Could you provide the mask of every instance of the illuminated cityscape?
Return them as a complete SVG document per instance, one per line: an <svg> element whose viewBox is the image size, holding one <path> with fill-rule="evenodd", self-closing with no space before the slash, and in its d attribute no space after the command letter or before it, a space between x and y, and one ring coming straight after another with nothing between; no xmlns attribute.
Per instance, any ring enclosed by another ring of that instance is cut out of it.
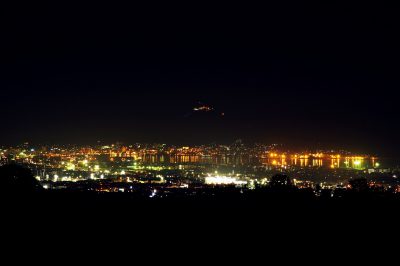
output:
<svg viewBox="0 0 400 266"><path fill-rule="evenodd" d="M10 260L35 257L56 264L68 258L84 263L77 253L95 249L92 258L122 258L135 262L138 251L132 244L136 243L150 252L144 263L150 263L156 258L181 258L188 254L181 246L193 251L187 264L218 254L226 257L247 259L256 258L263 262L271 262L268 243L285 253L278 261L303 258L320 263L335 257L347 263L346 254L369 257L373 253L385 257L396 253L375 251L376 247L391 246L398 230L400 207L400 54L398 10L386 3L325 3L262 1L261 5L246 2L212 3L186 1L178 4L167 0L160 4L147 1L101 1L88 2L32 1L27 4L9 0L3 5L0 68L0 206L4 232L13 234L12 241L3 242L18 254ZM359 235L368 239L374 235L386 235L391 241L364 241ZM363 252L355 252L353 239L362 239L365 245ZM48 247L60 250L63 254L53 259ZM33 247L40 249L33 257L22 251ZM57 241L39 242L51 236L69 246L58 245ZM159 254L167 247L174 248L167 255ZM111 249L118 249L118 255L108 256ZM324 244L324 240L332 245L338 242L333 249ZM308 245L308 240L326 253ZM307 250L295 254L302 247Z"/></svg>
<svg viewBox="0 0 400 266"><path fill-rule="evenodd" d="M46 190L66 190L127 193L143 193L148 190L149 197L165 197L175 191L186 192L201 191L206 188L229 186L249 190L269 185L273 176L279 174L286 174L291 178L293 185L299 189L312 189L317 195L320 188L333 191L349 190L351 180L366 178L370 187L379 190L400 192L400 184L397 178L399 171L398 165L392 164L375 156L355 154L345 151L338 151L292 152L283 150L280 145L245 145L239 140L230 145L206 145L187 147L174 146L165 144L141 144L127 145L120 143L107 145L101 144L93 146L33 146L28 143L15 147L4 148L0 150L2 164L16 163L28 167Z"/></svg>

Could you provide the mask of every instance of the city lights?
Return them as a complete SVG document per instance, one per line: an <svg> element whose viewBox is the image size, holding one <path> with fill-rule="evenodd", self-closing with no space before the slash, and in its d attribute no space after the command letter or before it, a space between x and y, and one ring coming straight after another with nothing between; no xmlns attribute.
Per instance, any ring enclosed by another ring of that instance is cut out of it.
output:
<svg viewBox="0 0 400 266"><path fill-rule="evenodd" d="M377 157L349 153L344 151L340 153L329 150L312 152L294 152L277 150L275 146L267 145L240 145L234 143L230 145L175 146L165 144L161 145L157 144L151 145L146 144L126 145L116 144L108 145L79 147L75 146L60 147L54 146L43 149L23 148L10 148L1 150L3 160L12 160L26 166L32 170L37 181L49 189L62 189L69 188L86 191L132 193L142 186L151 189L151 197L161 197L165 191L176 189L183 189L188 190L195 188L227 186L240 187L251 189L268 186L272 175L279 173L285 173L296 176L294 185L299 188L309 188L321 183L323 187L333 188L342 186L348 180L355 177L366 175L382 175L390 173L390 169L383 168Z"/></svg>
<svg viewBox="0 0 400 266"><path fill-rule="evenodd" d="M240 181L233 177L223 176L208 176L205 178L205 182L206 184L215 185L227 185L231 184L238 185L243 185L247 184L247 181Z"/></svg>
<svg viewBox="0 0 400 266"><path fill-rule="evenodd" d="M22 4L17 1L4 1L2 17L1 97L0 142L0 195L3 229L12 236L1 241L18 255L58 264L70 257L79 263L78 253L89 254L90 260L111 258L137 262L137 254L143 253L135 244L147 250L144 263L150 263L158 256L166 263L173 258L183 258L188 265L219 255L243 260L246 265L261 257L261 263L274 263L269 254L281 249L279 265L288 257L322 263L338 258L345 264L347 253L369 258L373 253L381 257L395 257L395 252L375 252L375 247L397 247L395 243L373 240L375 236L387 236L396 241L397 223L395 218L400 212L400 72L400 49L396 38L399 25L399 10L382 1L335 4L272 1L256 3L219 3L127 1L68 2L50 1ZM40 250L32 255L27 250L35 247ZM365 241L364 246L345 239ZM175 250L160 255L165 247ZM385 215L392 216L388 223L381 218ZM20 258L10 253L12 263ZM308 242L318 245L320 249L311 248ZM53 256L52 248L63 254ZM111 249L117 249L116 255L109 254ZM65 243L58 246L53 239ZM335 246L323 245L324 240ZM295 252L302 247L308 251Z"/></svg>

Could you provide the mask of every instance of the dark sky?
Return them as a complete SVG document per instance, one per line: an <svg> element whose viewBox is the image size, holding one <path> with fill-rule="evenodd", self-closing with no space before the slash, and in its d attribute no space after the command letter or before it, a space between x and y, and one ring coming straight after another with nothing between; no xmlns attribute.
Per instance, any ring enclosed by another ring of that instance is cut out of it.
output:
<svg viewBox="0 0 400 266"><path fill-rule="evenodd" d="M363 5L348 6L286 5L282 6L236 6L232 4L219 6L171 5L136 6L95 2L87 5L48 4L5 8L3 16L2 48L0 65L1 113L0 144L11 144L21 142L92 143L98 140L135 142L140 141L184 144L217 142L229 143L238 138L249 142L258 141L266 143L280 142L295 147L323 147L344 148L381 154L399 155L399 110L397 92L399 85L398 21L394 8ZM200 101L211 105L218 111L214 116L200 117L186 114Z"/></svg>

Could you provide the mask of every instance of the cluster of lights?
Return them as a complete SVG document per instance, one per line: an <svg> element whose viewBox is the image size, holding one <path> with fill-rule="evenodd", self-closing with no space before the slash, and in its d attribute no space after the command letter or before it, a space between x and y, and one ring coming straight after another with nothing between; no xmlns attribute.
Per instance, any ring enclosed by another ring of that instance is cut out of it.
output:
<svg viewBox="0 0 400 266"><path fill-rule="evenodd" d="M245 181L239 180L233 177L226 176L222 176L216 175L218 176L212 176L210 175L205 178L205 183L209 185L233 185L231 184L238 185L246 185L247 183L247 181Z"/></svg>
<svg viewBox="0 0 400 266"><path fill-rule="evenodd" d="M213 110L213 108L205 105L204 105L202 106L201 106L193 108L194 111L203 111L208 112Z"/></svg>

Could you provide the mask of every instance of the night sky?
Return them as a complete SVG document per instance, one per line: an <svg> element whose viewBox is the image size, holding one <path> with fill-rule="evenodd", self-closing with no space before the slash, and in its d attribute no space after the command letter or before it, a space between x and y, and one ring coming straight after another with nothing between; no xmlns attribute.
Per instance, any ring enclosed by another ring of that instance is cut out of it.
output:
<svg viewBox="0 0 400 266"><path fill-rule="evenodd" d="M246 142L283 143L289 147L340 148L386 155L400 155L398 90L399 86L398 20L394 8L358 5L342 7L334 6L272 6L266 7L225 5L221 6L126 6L97 3L75 6L48 4L40 6L11 7L4 9L0 69L1 105L0 144L5 145L24 142L71 143L89 144L97 141L152 142L184 144L230 143L239 138ZM199 102L213 106L216 111L211 114L194 114L190 112Z"/></svg>

